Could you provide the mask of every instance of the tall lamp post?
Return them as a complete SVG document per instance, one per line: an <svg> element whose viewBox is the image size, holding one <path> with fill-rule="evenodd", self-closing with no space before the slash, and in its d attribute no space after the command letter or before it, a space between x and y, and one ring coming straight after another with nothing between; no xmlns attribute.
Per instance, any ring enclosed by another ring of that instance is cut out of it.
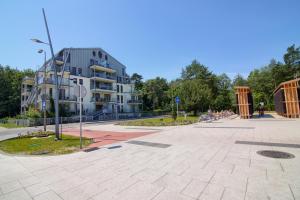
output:
<svg viewBox="0 0 300 200"><path fill-rule="evenodd" d="M58 79L56 66L55 57L52 44L50 35L47 22L45 13L44 9L42 9L45 25L47 33L49 43L47 43L37 39L32 39L33 42L45 44L49 46L51 51L52 59L52 65L54 69L55 88L55 107L55 131L56 139L60 140L59 127L59 96L58 83Z"/></svg>
<svg viewBox="0 0 300 200"><path fill-rule="evenodd" d="M42 105L44 116L44 131L46 131L46 99L47 101L46 94L46 51L42 49L41 49L37 52L41 54L42 53L44 53L44 77L43 81L44 93L42 100Z"/></svg>

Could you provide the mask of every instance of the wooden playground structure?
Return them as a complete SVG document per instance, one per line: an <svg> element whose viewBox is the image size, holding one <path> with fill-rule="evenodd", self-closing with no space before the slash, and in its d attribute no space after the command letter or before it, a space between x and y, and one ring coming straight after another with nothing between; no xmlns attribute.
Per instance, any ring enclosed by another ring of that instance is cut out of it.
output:
<svg viewBox="0 0 300 200"><path fill-rule="evenodd" d="M275 110L279 115L290 118L299 118L300 116L300 78L299 78L292 80L281 83L274 91Z"/></svg>
<svg viewBox="0 0 300 200"><path fill-rule="evenodd" d="M248 119L252 117L253 115L253 100L251 91L249 87L245 86L238 86L236 87L235 88L236 100L237 110L237 114L239 114L241 118L246 119Z"/></svg>

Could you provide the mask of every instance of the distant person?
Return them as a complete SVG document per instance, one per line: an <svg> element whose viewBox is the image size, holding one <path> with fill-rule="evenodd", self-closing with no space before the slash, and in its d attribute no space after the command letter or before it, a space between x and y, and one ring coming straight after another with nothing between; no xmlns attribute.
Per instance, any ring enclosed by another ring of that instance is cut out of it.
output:
<svg viewBox="0 0 300 200"><path fill-rule="evenodd" d="M264 103L262 102L260 102L259 107L259 116L262 117L264 116Z"/></svg>

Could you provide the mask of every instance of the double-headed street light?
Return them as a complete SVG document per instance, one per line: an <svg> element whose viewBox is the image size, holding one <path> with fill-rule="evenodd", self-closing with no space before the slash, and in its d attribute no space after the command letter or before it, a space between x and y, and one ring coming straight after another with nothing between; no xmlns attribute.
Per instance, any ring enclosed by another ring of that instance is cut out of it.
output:
<svg viewBox="0 0 300 200"><path fill-rule="evenodd" d="M55 131L56 139L60 139L59 128L59 96L58 83L58 79L56 66L55 57L52 44L50 35L47 22L45 13L44 9L42 9L45 25L47 33L48 39L48 43L42 41L38 39L31 39L33 42L45 44L49 46L51 51L52 59L51 65L51 69L53 65L54 70L55 88Z"/></svg>

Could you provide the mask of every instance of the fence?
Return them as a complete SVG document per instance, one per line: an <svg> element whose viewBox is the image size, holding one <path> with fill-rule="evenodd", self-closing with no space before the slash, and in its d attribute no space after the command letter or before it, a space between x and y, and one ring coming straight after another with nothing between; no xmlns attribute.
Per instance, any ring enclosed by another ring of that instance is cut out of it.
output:
<svg viewBox="0 0 300 200"><path fill-rule="evenodd" d="M39 118L35 119L14 119L0 120L0 123L4 123L3 124L7 123L11 124L15 124L19 126L25 126L23 127L34 126L39 126L44 124L44 118ZM72 123L79 122L80 120L79 116L76 116L72 117L60 117L59 120L60 123ZM91 121L93 120L93 116L82 116L82 121L84 122ZM55 124L55 118L46 118L46 124L48 125Z"/></svg>
<svg viewBox="0 0 300 200"><path fill-rule="evenodd" d="M116 114L118 115L117 117L115 113L110 113L102 114L94 118L94 116L86 115L82 116L82 122L87 122L95 120L105 121L108 120L112 120L121 119L119 120L126 119L130 119L148 117L152 117L164 115L169 114L166 112L145 112L143 113L120 113ZM23 127L34 126L40 126L44 124L44 118L38 118L36 119L6 119L0 120L0 123L4 123L15 124L19 126L25 126ZM75 116L73 117L60 117L59 119L59 123L73 123L81 121L79 116ZM55 118L46 118L46 124L48 125L55 124Z"/></svg>

